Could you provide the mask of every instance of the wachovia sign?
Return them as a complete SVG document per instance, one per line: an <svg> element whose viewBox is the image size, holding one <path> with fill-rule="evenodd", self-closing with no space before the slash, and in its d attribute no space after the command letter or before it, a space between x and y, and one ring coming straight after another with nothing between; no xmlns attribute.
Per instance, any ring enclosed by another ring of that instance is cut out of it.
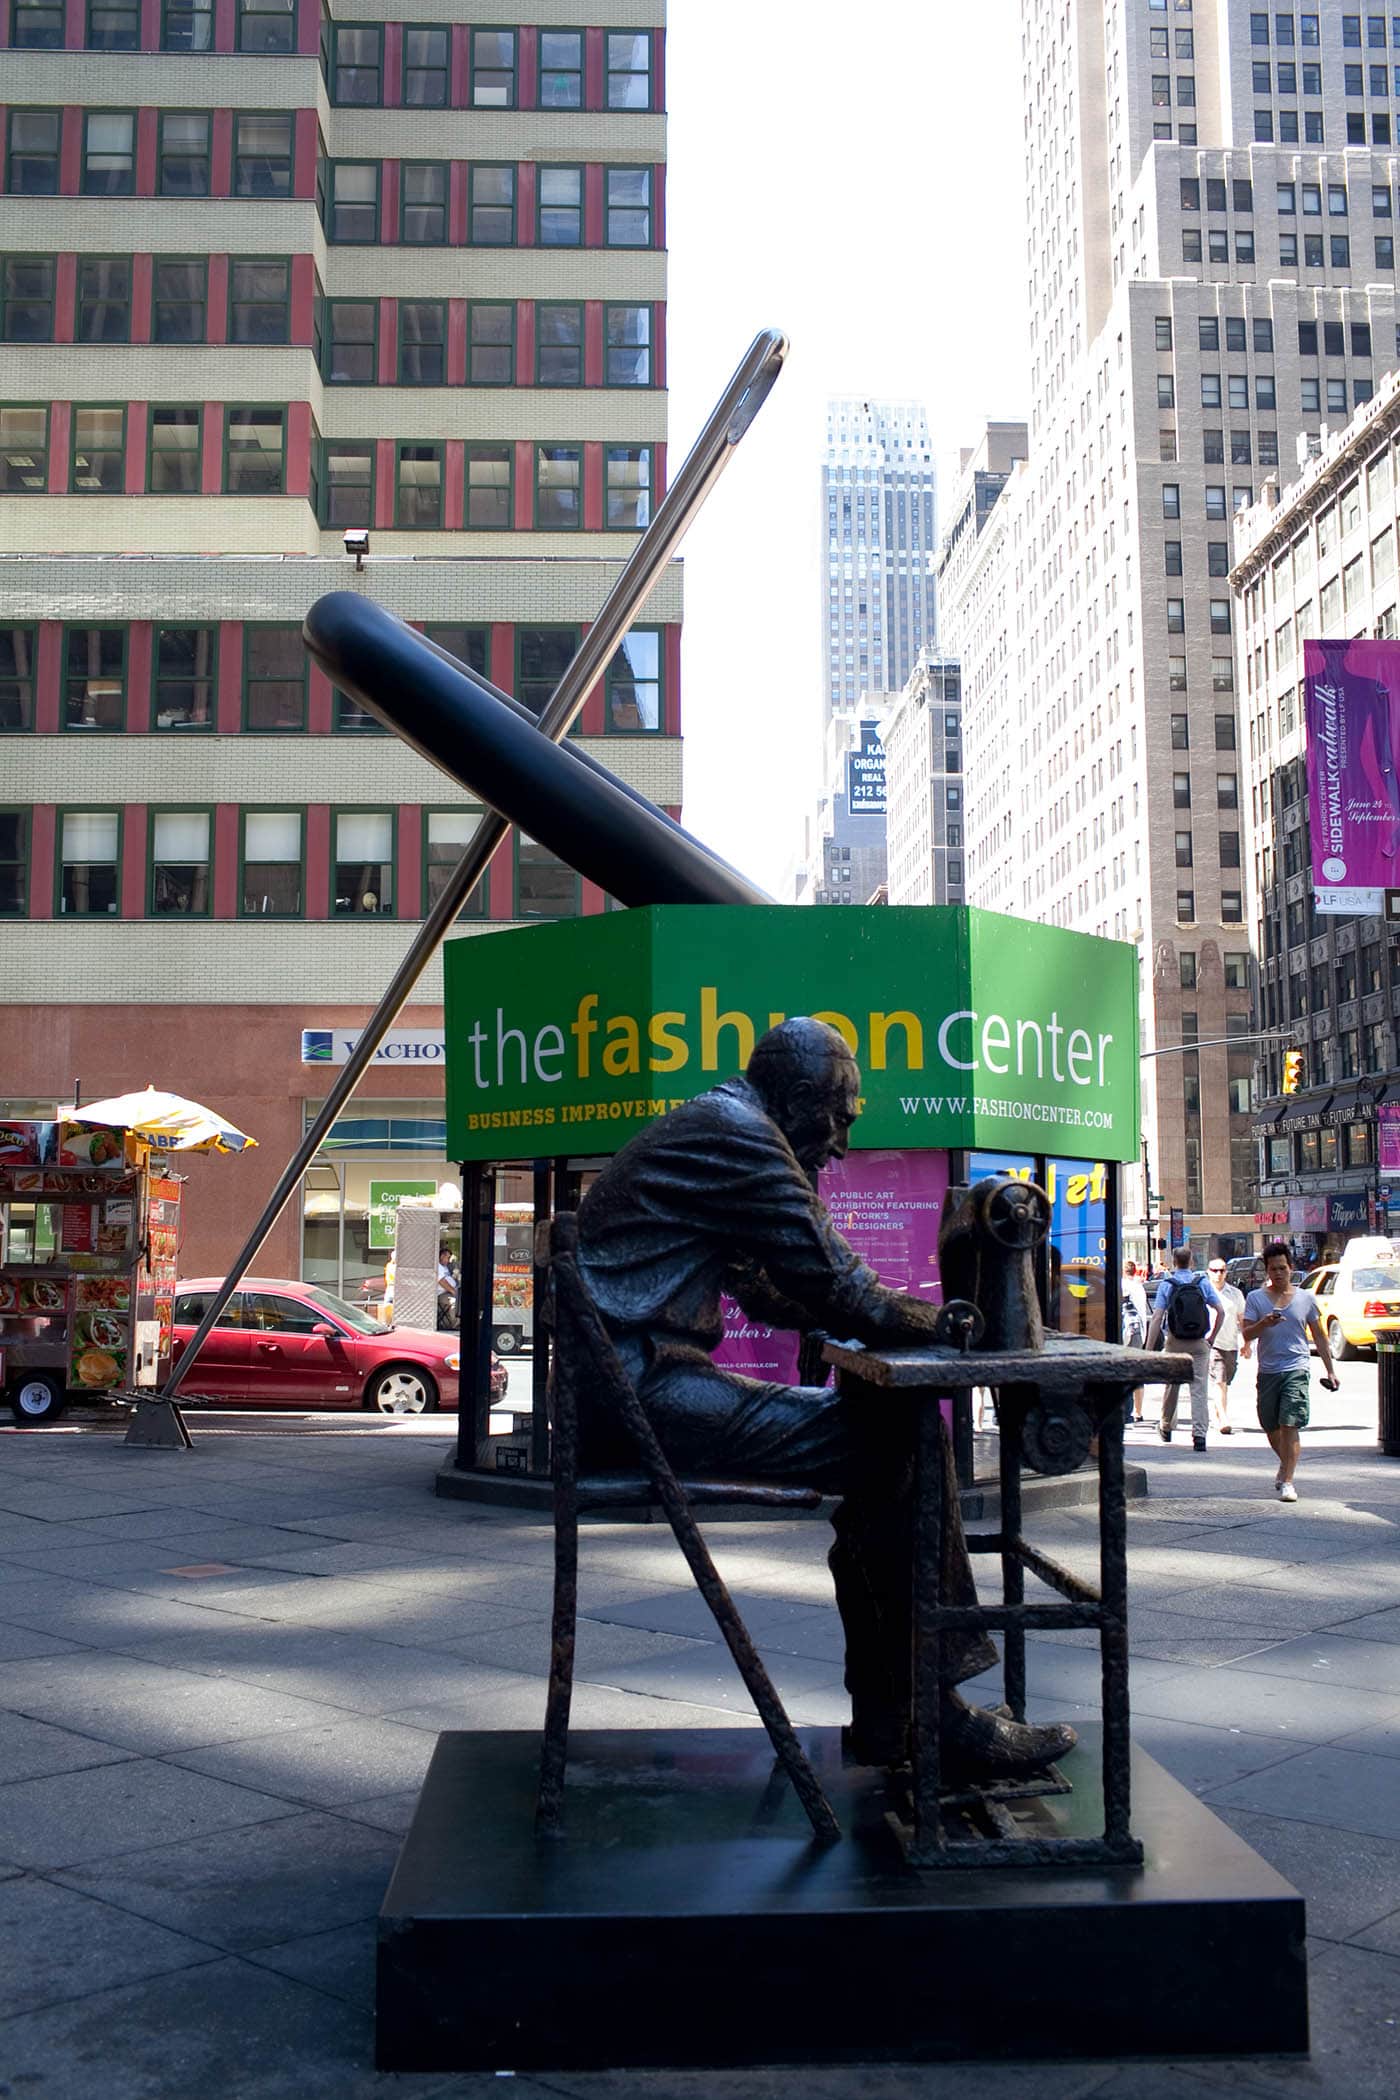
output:
<svg viewBox="0 0 1400 2100"><path fill-rule="evenodd" d="M1138 1146L1137 956L1132 946L961 907L864 908L714 907L649 907L454 941L445 948L448 1157L463 1160L613 1152L648 1120L742 1069L759 1035L788 1015L813 1014L841 1033L861 1065L864 1100L852 1142L858 1147L1009 1147L1109 1160L1136 1158Z"/></svg>

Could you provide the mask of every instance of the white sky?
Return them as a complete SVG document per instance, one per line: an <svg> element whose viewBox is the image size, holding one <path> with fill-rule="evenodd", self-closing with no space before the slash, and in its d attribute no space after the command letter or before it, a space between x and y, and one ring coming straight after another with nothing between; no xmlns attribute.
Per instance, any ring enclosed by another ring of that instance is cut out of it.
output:
<svg viewBox="0 0 1400 2100"><path fill-rule="evenodd" d="M793 346L783 375L686 541L683 685L687 826L775 892L820 777L822 608L818 505L825 399L840 393L921 400L927 408L944 496L961 446L972 443L984 419L1024 417L1027 404L1019 17L1013 0L986 0L969 11L950 0L865 0L856 8L806 0L670 0L667 68L670 450L674 470L756 331L779 326Z"/></svg>

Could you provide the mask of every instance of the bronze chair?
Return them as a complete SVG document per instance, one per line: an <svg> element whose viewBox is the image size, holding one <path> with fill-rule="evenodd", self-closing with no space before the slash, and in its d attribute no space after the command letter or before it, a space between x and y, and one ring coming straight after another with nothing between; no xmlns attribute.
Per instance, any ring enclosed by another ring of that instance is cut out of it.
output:
<svg viewBox="0 0 1400 2100"><path fill-rule="evenodd" d="M840 1836L838 1823L694 1520L692 1504L742 1504L781 1509L812 1509L821 1499L817 1489L773 1483L678 1479L616 1353L577 1264L577 1217L568 1212L555 1218L550 1237L554 1335L551 1374L555 1547L551 1661L536 1819L539 1834L561 1836L577 1616L578 1517L585 1510L659 1504L736 1663L773 1746L819 1838L828 1842ZM579 1476L577 1389L584 1378L626 1430L640 1456L641 1472Z"/></svg>

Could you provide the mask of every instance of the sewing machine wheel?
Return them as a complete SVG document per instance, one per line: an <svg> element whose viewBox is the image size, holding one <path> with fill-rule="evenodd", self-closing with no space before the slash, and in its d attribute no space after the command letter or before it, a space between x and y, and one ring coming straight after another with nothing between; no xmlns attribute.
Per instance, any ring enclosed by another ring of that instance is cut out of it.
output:
<svg viewBox="0 0 1400 2100"><path fill-rule="evenodd" d="M965 1352L978 1344L985 1330L985 1320L979 1308L969 1300L953 1299L946 1302L939 1308L934 1330L935 1343L956 1348Z"/></svg>
<svg viewBox="0 0 1400 2100"><path fill-rule="evenodd" d="M1024 1463L1040 1475L1061 1475L1077 1470L1088 1457L1093 1431L1089 1416L1077 1407L1058 1409L1037 1402L1028 1409L1021 1427L1021 1452Z"/></svg>
<svg viewBox="0 0 1400 2100"><path fill-rule="evenodd" d="M996 1244L1011 1251L1024 1251L1035 1247L1047 1236L1051 1222L1051 1204L1046 1192L1033 1183L1012 1180L999 1186L986 1202L982 1217L985 1230Z"/></svg>

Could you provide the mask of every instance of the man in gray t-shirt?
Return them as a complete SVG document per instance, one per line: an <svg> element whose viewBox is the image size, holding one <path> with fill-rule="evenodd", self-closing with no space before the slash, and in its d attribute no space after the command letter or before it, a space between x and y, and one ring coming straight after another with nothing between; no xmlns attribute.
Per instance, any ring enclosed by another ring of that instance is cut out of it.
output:
<svg viewBox="0 0 1400 2100"><path fill-rule="evenodd" d="M1266 1287L1248 1293L1242 1331L1245 1340L1256 1345L1258 1369L1258 1416L1279 1461L1274 1487L1283 1502L1297 1502L1294 1474L1299 1456L1301 1430L1308 1425L1310 1401L1310 1336L1325 1367L1324 1385L1335 1392L1338 1385L1319 1309L1312 1294L1293 1285L1290 1250L1279 1241L1265 1248Z"/></svg>

